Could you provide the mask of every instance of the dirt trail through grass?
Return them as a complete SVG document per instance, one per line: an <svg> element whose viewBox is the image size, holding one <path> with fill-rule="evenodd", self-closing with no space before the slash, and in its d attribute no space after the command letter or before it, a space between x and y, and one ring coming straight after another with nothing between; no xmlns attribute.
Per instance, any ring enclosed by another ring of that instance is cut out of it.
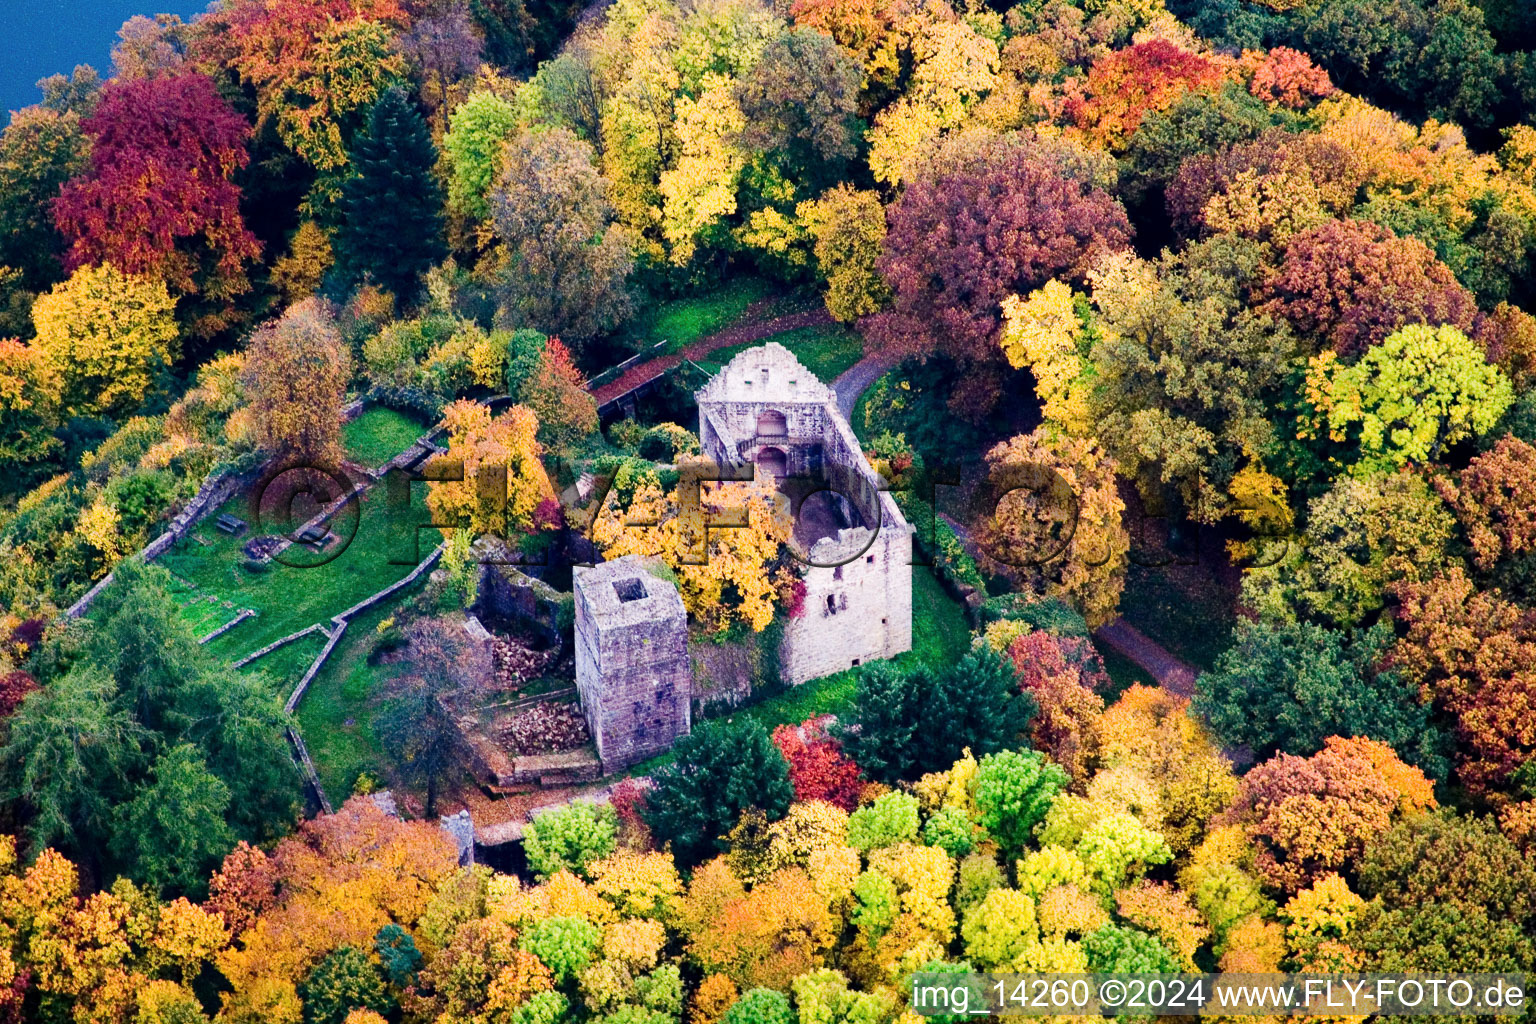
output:
<svg viewBox="0 0 1536 1024"><path fill-rule="evenodd" d="M795 329L831 325L834 321L824 308L819 307L813 310L783 315L766 320L752 320L752 307L744 315L744 321L695 341L676 353L664 354L630 368L618 377L603 384L592 392L597 404L601 407L656 379L687 360L696 360L718 349L764 340Z"/></svg>

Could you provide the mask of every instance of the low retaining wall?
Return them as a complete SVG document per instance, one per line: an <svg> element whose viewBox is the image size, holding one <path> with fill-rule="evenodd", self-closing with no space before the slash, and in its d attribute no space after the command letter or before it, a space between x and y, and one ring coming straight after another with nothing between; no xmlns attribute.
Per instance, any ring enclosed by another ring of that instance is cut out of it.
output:
<svg viewBox="0 0 1536 1024"><path fill-rule="evenodd" d="M194 526L209 513L222 505L258 477L267 468L265 464L245 473L236 473L226 470L216 470L208 476L199 491L171 521L166 530L137 553L127 557L137 557L146 562L152 562L189 534ZM65 618L77 619L88 611L95 599L113 580L114 574L109 572L63 613Z"/></svg>

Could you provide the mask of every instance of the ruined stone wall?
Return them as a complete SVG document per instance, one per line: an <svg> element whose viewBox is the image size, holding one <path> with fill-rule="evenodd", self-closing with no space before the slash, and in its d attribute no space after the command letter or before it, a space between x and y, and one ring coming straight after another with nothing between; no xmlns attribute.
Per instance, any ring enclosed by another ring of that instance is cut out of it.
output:
<svg viewBox="0 0 1536 1024"><path fill-rule="evenodd" d="M559 646L562 642L562 626L569 626L569 613L562 624L562 605L570 599L543 581L525 574L509 564L482 563L477 599L473 608L475 614L494 628L537 634L548 646Z"/></svg>
<svg viewBox="0 0 1536 1024"><path fill-rule="evenodd" d="M822 445L828 467L836 467L829 480L857 509L867 526L839 532L838 537L821 540L810 552L812 566L805 571L805 614L787 623L780 659L784 681L794 684L902 653L911 649L911 530L889 493L880 490L880 480L866 461L849 425L838 415L828 415Z"/></svg>
<svg viewBox="0 0 1536 1024"><path fill-rule="evenodd" d="M674 584L651 573L648 563L632 555L575 573L575 616L576 678L582 709L606 774L668 750L677 738L690 732L691 671L687 647L686 612Z"/></svg>
<svg viewBox="0 0 1536 1024"><path fill-rule="evenodd" d="M851 428L836 409L835 395L804 368L787 349L773 343L738 354L699 394L700 433L706 453L724 463L741 464L770 443L788 453L788 475L821 477L853 506L865 525L820 540L810 553L804 615L788 621L780 654L781 674L792 685L906 651L911 648L911 529L867 461ZM760 433L760 416L770 410L784 415L784 441L770 441Z"/></svg>
<svg viewBox="0 0 1536 1024"><path fill-rule="evenodd" d="M882 529L870 540L870 532L863 528L841 532L840 537L855 552L851 560L840 566L813 566L806 571L805 611L801 617L787 620L780 657L783 680L792 685L885 658L892 657L911 649L911 536L904 523L901 529ZM841 561L842 556L829 541L811 553L815 561Z"/></svg>

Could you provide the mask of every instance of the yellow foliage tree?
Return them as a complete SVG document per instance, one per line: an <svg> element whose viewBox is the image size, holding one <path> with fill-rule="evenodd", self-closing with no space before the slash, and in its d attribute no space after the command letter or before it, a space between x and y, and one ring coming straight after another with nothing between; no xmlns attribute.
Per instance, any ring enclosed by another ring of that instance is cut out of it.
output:
<svg viewBox="0 0 1536 1024"><path fill-rule="evenodd" d="M1093 627L1112 619L1118 606L1128 562L1129 536L1122 523L1123 502L1118 493L1115 463L1095 440L1064 436L1043 427L994 446L986 455L993 492L998 494L997 507L980 532L986 539L987 560L1036 594L1061 597L1077 607Z"/></svg>
<svg viewBox="0 0 1536 1024"><path fill-rule="evenodd" d="M1028 367L1034 375L1044 417L1072 435L1084 436L1091 433L1092 417L1088 403L1088 364L1082 352L1083 325L1077 313L1074 294L1066 284L1053 280L1023 299L1011 295L1003 304L1005 322L1000 344L1009 364L1016 368Z"/></svg>
<svg viewBox="0 0 1536 1024"><path fill-rule="evenodd" d="M943 944L952 941L955 928L955 915L947 899L954 879L955 864L941 848L901 843L873 851L870 855L870 867L885 874L896 884L903 912L912 916L917 925Z"/></svg>
<svg viewBox="0 0 1536 1024"><path fill-rule="evenodd" d="M682 884L671 856L658 852L623 852L593 863L589 868L593 876L592 888L599 895L613 904L621 913L665 920L669 919L673 905L682 892Z"/></svg>
<svg viewBox="0 0 1536 1024"><path fill-rule="evenodd" d="M288 253L274 261L271 272L272 283L281 293L287 303L292 304L315 295L318 291L325 274L334 261L333 251L328 234L311 220L305 220L292 236Z"/></svg>
<svg viewBox="0 0 1536 1024"><path fill-rule="evenodd" d="M101 494L80 514L76 528L81 537L101 554L103 561L109 564L122 555L123 539L120 530L120 516L116 508L106 501L105 494Z"/></svg>
<svg viewBox="0 0 1536 1024"><path fill-rule="evenodd" d="M819 849L846 847L849 814L840 808L821 800L792 803L785 817L769 826L768 833L769 842L768 855L769 863L775 868L793 865L805 866L809 864L811 855Z"/></svg>
<svg viewBox="0 0 1536 1024"><path fill-rule="evenodd" d="M869 164L877 180L896 186L910 175L913 158L930 149L942 135L964 123L967 110L997 85L1000 54L996 43L950 13L948 18L932 18L933 8L909 20L916 30L893 35L893 41L906 37L913 68L907 94L879 114L868 134L870 145Z"/></svg>
<svg viewBox="0 0 1536 1024"><path fill-rule="evenodd" d="M828 846L813 850L808 857L808 871L818 895L827 901L829 908L840 915L845 916L850 907L850 899L861 869L861 859L858 851L849 846Z"/></svg>
<svg viewBox="0 0 1536 1024"><path fill-rule="evenodd" d="M56 451L60 445L53 433L57 425L62 385L59 368L43 350L11 338L0 338L0 464L16 464L38 460Z"/></svg>
<svg viewBox="0 0 1536 1024"><path fill-rule="evenodd" d="M1346 944L1366 907L1366 901L1352 891L1339 875L1329 872L1308 888L1301 890L1280 909L1280 917L1285 923L1285 934L1291 957L1303 970L1349 971L1362 969L1364 958Z"/></svg>
<svg viewBox="0 0 1536 1024"><path fill-rule="evenodd" d="M693 257L701 235L720 220L736 211L736 181L746 163L746 154L735 140L746 127L746 120L736 102L733 80L712 72L705 75L697 99L682 95L676 102L676 130L680 154L674 167L660 174L659 188L662 199L662 229L672 247L671 258L676 265L686 265Z"/></svg>
<svg viewBox="0 0 1536 1024"><path fill-rule="evenodd" d="M819 271L827 283L825 306L836 320L848 322L880 310L890 298L890 292L878 270L877 263L886 234L885 214L877 192L856 189L844 182L797 206L796 215L813 239L813 250Z"/></svg>
<svg viewBox="0 0 1536 1024"><path fill-rule="evenodd" d="M536 528L536 513L542 503L554 501L554 491L539 457L543 451L536 439L538 420L525 406L515 405L495 418L482 404L462 399L446 408L443 422L448 434L448 452L428 463L429 490L427 500L436 523L468 528L476 535L491 535L504 538Z"/></svg>
<svg viewBox="0 0 1536 1024"><path fill-rule="evenodd" d="M1211 816L1228 806L1237 794L1237 781L1230 764L1204 726L1188 713L1188 701L1163 689L1136 684L1125 691L1120 700L1106 710L1100 720L1101 762L1106 767L1125 766L1138 772L1157 785L1163 816L1162 832L1176 852L1186 850L1199 841Z"/></svg>
<svg viewBox="0 0 1536 1024"><path fill-rule="evenodd" d="M76 413L120 413L136 406L144 397L156 369L172 362L177 331L173 316L175 304L163 282L124 274L109 265L81 268L34 303L32 316L36 335L35 345L58 369L62 382L61 398L65 410Z"/></svg>
<svg viewBox="0 0 1536 1024"><path fill-rule="evenodd" d="M1008 968L1030 947L1038 943L1040 939L1034 901L1027 895L1014 889L998 888L988 893L981 903L967 912L961 934L967 959L980 970Z"/></svg>
<svg viewBox="0 0 1536 1024"><path fill-rule="evenodd" d="M710 484L690 481L687 468L674 494L664 496L654 475L642 478L626 511L612 496L599 511L593 527L593 539L608 560L632 554L659 557L676 576L683 602L694 619L720 630L739 620L760 632L772 621L775 601L794 580L793 570L781 564L781 546L791 535L784 502L757 483ZM725 587L730 584L738 599L733 605L725 601ZM696 488L697 501L690 501L689 491Z"/></svg>
<svg viewBox="0 0 1536 1024"><path fill-rule="evenodd" d="M665 927L658 921L639 918L626 918L608 926L604 933L602 950L605 958L621 964L630 971L646 971L655 967L662 949L666 942Z"/></svg>

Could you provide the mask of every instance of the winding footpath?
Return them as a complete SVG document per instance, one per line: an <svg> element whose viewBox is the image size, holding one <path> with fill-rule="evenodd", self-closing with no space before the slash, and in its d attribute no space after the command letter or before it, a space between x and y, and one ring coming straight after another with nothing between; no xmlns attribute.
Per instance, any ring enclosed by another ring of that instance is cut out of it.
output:
<svg viewBox="0 0 1536 1024"><path fill-rule="evenodd" d="M821 305L814 309L757 321L747 320L706 336L686 346L679 353L667 353L629 368L620 376L593 389L592 394L600 409L661 377L687 360L697 360L719 349L764 340L785 332L803 328L829 325L835 322Z"/></svg>
<svg viewBox="0 0 1536 1024"><path fill-rule="evenodd" d="M836 396L838 409L845 419L851 420L854 409L863 393L900 360L885 354L865 355L860 361L833 380L832 386Z"/></svg>
<svg viewBox="0 0 1536 1024"><path fill-rule="evenodd" d="M1129 623L1122 617L1118 617L1093 631L1095 640L1136 664L1163 688L1183 698L1192 699L1199 670L1178 658L1159 643ZM976 545L965 526L942 511L939 516L953 530L963 547L975 557L977 553Z"/></svg>

